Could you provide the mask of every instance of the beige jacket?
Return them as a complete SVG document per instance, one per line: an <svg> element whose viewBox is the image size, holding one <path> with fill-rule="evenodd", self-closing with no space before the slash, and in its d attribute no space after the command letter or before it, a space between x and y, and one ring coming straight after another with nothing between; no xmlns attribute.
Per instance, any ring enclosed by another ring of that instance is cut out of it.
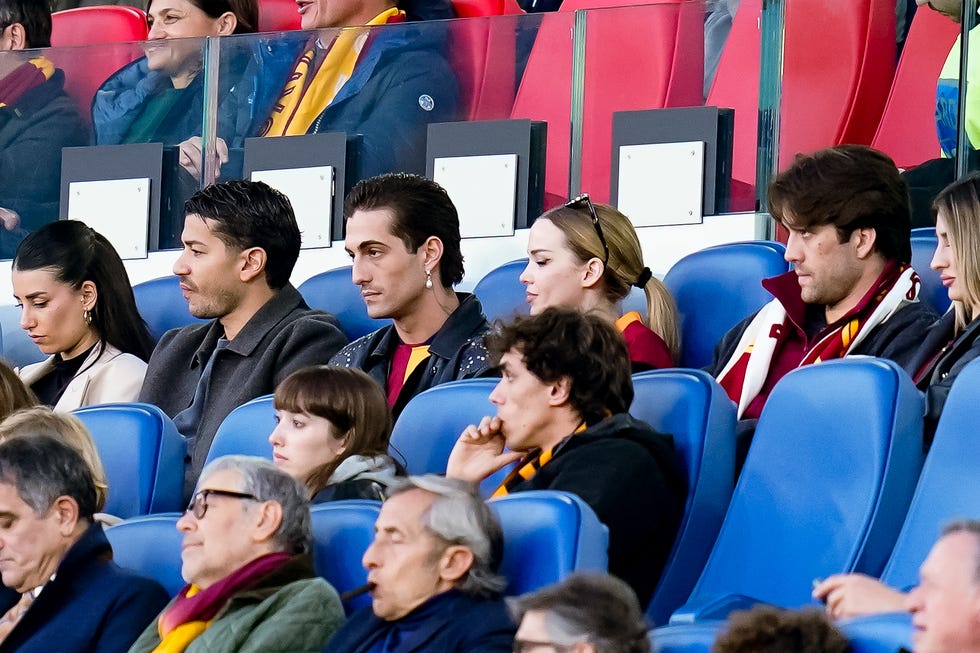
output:
<svg viewBox="0 0 980 653"><path fill-rule="evenodd" d="M61 411L69 411L83 406L116 402L132 402L137 400L147 367L145 362L131 354L124 353L109 344L99 356L99 345L96 346L83 363L78 373L69 384L54 408ZM42 362L33 364L17 370L21 379L28 387L54 369L54 356Z"/></svg>

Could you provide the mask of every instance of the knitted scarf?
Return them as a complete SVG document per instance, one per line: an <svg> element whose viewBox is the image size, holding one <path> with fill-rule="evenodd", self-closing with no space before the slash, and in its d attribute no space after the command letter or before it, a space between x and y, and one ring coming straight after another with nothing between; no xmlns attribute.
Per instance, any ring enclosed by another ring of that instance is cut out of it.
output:
<svg viewBox="0 0 980 653"><path fill-rule="evenodd" d="M882 276L875 288L873 297L859 310L851 314L835 328L830 330L806 352L798 367L844 357L876 327L885 322L900 309L918 300L920 281L914 270L905 264L896 268L896 274ZM745 330L732 356L717 378L730 397L737 398L739 419L763 387L782 333L788 330L780 328L787 319L786 311L778 299L774 299L761 309Z"/></svg>
<svg viewBox="0 0 980 653"><path fill-rule="evenodd" d="M161 641L152 653L181 653L199 636L209 627L214 617L227 603L233 595L254 585L264 577L286 564L290 558L289 553L279 552L263 556L245 565L217 583L203 590L194 585L187 585L164 611L158 619L158 631Z"/></svg>
<svg viewBox="0 0 980 653"><path fill-rule="evenodd" d="M12 105L28 91L42 84L53 76L55 69L53 63L43 57L39 57L28 61L18 67L0 80L0 108Z"/></svg>
<svg viewBox="0 0 980 653"><path fill-rule="evenodd" d="M532 450L519 461L517 465L505 478L498 488L491 494L491 499L508 495L513 487L524 481L529 480L546 464L551 460L558 451L570 438L586 429L587 425L583 422L573 433L552 447Z"/></svg>
<svg viewBox="0 0 980 653"><path fill-rule="evenodd" d="M320 64L316 65L317 53L316 39L311 40L304 52L298 59L270 116L260 130L260 136L281 136L306 134L317 118L330 104L343 86L351 77L362 52L366 51L366 45L371 34L370 30L358 28L344 28L327 49L327 53ZM372 26L403 22L406 14L394 7L383 12L366 24Z"/></svg>

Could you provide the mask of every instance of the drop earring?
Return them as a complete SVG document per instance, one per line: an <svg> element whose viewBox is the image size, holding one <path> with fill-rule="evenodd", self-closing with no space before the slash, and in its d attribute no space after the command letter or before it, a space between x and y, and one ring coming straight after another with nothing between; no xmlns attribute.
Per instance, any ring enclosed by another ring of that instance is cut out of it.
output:
<svg viewBox="0 0 980 653"><path fill-rule="evenodd" d="M432 289L433 286L431 276L431 272L428 270L426 270L426 278L425 285L426 289Z"/></svg>
<svg viewBox="0 0 980 653"><path fill-rule="evenodd" d="M86 323L86 324L91 325L92 321L92 315L90 310L84 308L83 313L83 318Z"/></svg>

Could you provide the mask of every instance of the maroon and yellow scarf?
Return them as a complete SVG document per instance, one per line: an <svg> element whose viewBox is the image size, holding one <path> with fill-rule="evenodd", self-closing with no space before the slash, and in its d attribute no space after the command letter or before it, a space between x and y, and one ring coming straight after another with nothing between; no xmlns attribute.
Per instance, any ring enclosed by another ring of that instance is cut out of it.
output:
<svg viewBox="0 0 980 653"><path fill-rule="evenodd" d="M42 84L53 76L55 68L52 62L41 57L30 60L19 66L0 80L0 108L12 105L28 91Z"/></svg>
<svg viewBox="0 0 980 653"><path fill-rule="evenodd" d="M533 450L520 460L517 465L507 476L497 489L491 494L491 499L508 495L513 487L523 481L529 480L546 464L553 459L558 450L572 437L586 429L587 425L583 422L571 435L563 439L553 447Z"/></svg>
<svg viewBox="0 0 980 653"><path fill-rule="evenodd" d="M288 553L281 552L265 555L243 566L222 580L202 590L194 585L185 586L170 605L164 611L158 619L158 632L162 642L154 649L154 653L180 653L209 627L213 618L226 604L233 595L254 585L264 577L286 564L291 557Z"/></svg>

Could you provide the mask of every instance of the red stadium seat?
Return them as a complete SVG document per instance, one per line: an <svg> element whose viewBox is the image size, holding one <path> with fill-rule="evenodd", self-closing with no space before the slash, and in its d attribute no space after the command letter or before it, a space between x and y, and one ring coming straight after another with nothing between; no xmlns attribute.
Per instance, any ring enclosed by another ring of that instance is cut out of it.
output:
<svg viewBox="0 0 980 653"><path fill-rule="evenodd" d="M923 7L914 17L898 66L885 109L871 146L888 153L900 167L907 168L939 156L940 151L935 122L935 103L937 80L947 55L959 32L959 25L941 14Z"/></svg>
<svg viewBox="0 0 980 653"><path fill-rule="evenodd" d="M148 33L146 14L141 10L134 7L105 5L76 8L52 13L52 46L59 48L71 46L94 46L81 49L54 50L50 56L55 65L63 70L66 77L65 90L77 102L80 113L86 122L90 121L89 109L95 92L108 77L127 64L142 55L142 49L114 44L146 40Z"/></svg>
<svg viewBox="0 0 980 653"><path fill-rule="evenodd" d="M295 30L301 29L301 20L295 0L259 0L259 16L258 27L260 32L269 32Z"/></svg>
<svg viewBox="0 0 980 653"><path fill-rule="evenodd" d="M511 117L548 121L546 189L549 205L568 194L570 148L570 110L572 79L572 40L573 12L578 9L619 8L589 13L585 61L585 90L582 174L582 186L596 201L609 201L612 133L612 112L617 111L700 105L702 100L703 36L703 12L700 4L671 2L658 6L621 6L624 0L565 0L558 12L544 16L519 89Z"/></svg>
<svg viewBox="0 0 980 653"><path fill-rule="evenodd" d="M795 0L786 4L779 161L784 168L797 152L807 152L841 143L870 143L884 107L893 74L895 54L895 26L894 3L886 0L859 0L829 3L824 0ZM757 125L759 118L760 22L762 0L743 0L735 18L706 104L735 109L733 179L754 187L756 171Z"/></svg>

